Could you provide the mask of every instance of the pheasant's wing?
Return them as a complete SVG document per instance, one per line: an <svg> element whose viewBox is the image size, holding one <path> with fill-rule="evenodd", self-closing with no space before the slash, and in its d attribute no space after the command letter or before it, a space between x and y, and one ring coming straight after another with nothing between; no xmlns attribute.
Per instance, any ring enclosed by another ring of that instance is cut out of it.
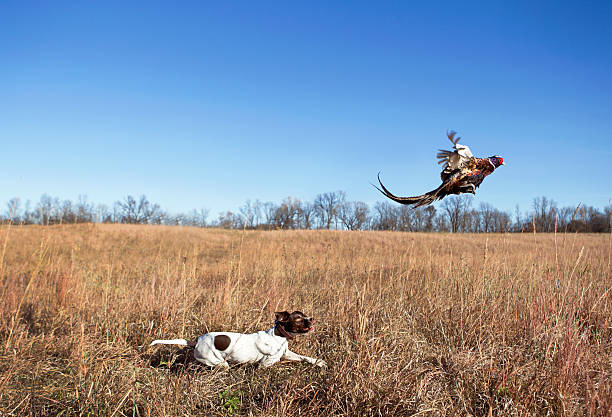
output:
<svg viewBox="0 0 612 417"><path fill-rule="evenodd" d="M447 136L448 138L451 142L455 146L461 138L461 137L458 136L456 137L457 132L452 130L448 131L447 132Z"/></svg>
<svg viewBox="0 0 612 417"><path fill-rule="evenodd" d="M453 145L454 151L444 150L440 150L437 154L438 164L443 164L443 171L453 171L457 169L462 169L463 167L473 156L469 147L458 143L461 137L455 137L457 132L451 131L447 132L447 136Z"/></svg>
<svg viewBox="0 0 612 417"><path fill-rule="evenodd" d="M429 205L437 200L442 198L449 194L449 192L453 185L464 175L460 171L456 171L453 175L448 178L436 189L422 195L410 197L398 197L391 193L382 183L380 179L380 172L378 175L378 180L381 187L380 189L376 185L372 185L388 198L401 204L407 205L411 205L415 208Z"/></svg>

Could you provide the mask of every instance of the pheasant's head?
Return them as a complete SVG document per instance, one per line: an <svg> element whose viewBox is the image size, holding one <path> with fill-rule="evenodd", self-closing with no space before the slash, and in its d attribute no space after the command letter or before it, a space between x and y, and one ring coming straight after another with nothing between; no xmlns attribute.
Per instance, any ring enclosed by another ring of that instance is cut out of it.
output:
<svg viewBox="0 0 612 417"><path fill-rule="evenodd" d="M502 157L498 155L496 155L488 158L491 163L495 166L495 168L499 167L501 165L505 165L504 161Z"/></svg>

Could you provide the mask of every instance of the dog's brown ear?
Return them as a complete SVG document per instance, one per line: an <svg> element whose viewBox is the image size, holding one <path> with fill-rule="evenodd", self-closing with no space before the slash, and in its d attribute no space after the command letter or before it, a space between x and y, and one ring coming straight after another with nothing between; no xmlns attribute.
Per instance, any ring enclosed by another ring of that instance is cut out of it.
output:
<svg viewBox="0 0 612 417"><path fill-rule="evenodd" d="M280 312L276 312L275 315L275 321L278 322L284 322L288 321L290 317L290 313L287 311L284 311Z"/></svg>

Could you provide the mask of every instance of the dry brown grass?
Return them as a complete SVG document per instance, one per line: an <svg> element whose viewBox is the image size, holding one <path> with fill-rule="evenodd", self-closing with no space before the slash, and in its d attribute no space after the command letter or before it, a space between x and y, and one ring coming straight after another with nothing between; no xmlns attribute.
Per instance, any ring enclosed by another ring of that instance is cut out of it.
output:
<svg viewBox="0 0 612 417"><path fill-rule="evenodd" d="M248 232L169 227L86 225L0 228L0 415L111 415L115 416L210 415L358 415L555 415L610 415L612 411L612 342L611 241L609 235L466 235L307 231L277 232ZM251 332L270 327L274 310L296 308L318 318L317 332L291 343L296 352L325 359L330 366L326 371L306 364L282 363L266 370L242 365L222 372L204 368L175 347L146 347L155 338L193 337L212 329Z"/></svg>

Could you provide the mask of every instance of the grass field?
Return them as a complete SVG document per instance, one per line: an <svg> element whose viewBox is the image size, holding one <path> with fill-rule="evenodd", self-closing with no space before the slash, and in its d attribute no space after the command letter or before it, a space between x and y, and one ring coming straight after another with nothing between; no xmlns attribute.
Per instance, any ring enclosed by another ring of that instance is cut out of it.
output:
<svg viewBox="0 0 612 417"><path fill-rule="evenodd" d="M298 416L302 415L545 416L611 415L612 411L612 282L610 235L466 235L323 231L246 232L173 227L102 225L4 227L0 228L0 414L18 416L71 415L151 416L230 415ZM276 310L298 309L317 318L317 331L290 343L295 352L327 360L328 369L297 363L281 363L265 370L248 364L225 371L211 370L193 361L188 352L173 346L148 348L155 338L191 337L213 330L249 332L270 328Z"/></svg>

